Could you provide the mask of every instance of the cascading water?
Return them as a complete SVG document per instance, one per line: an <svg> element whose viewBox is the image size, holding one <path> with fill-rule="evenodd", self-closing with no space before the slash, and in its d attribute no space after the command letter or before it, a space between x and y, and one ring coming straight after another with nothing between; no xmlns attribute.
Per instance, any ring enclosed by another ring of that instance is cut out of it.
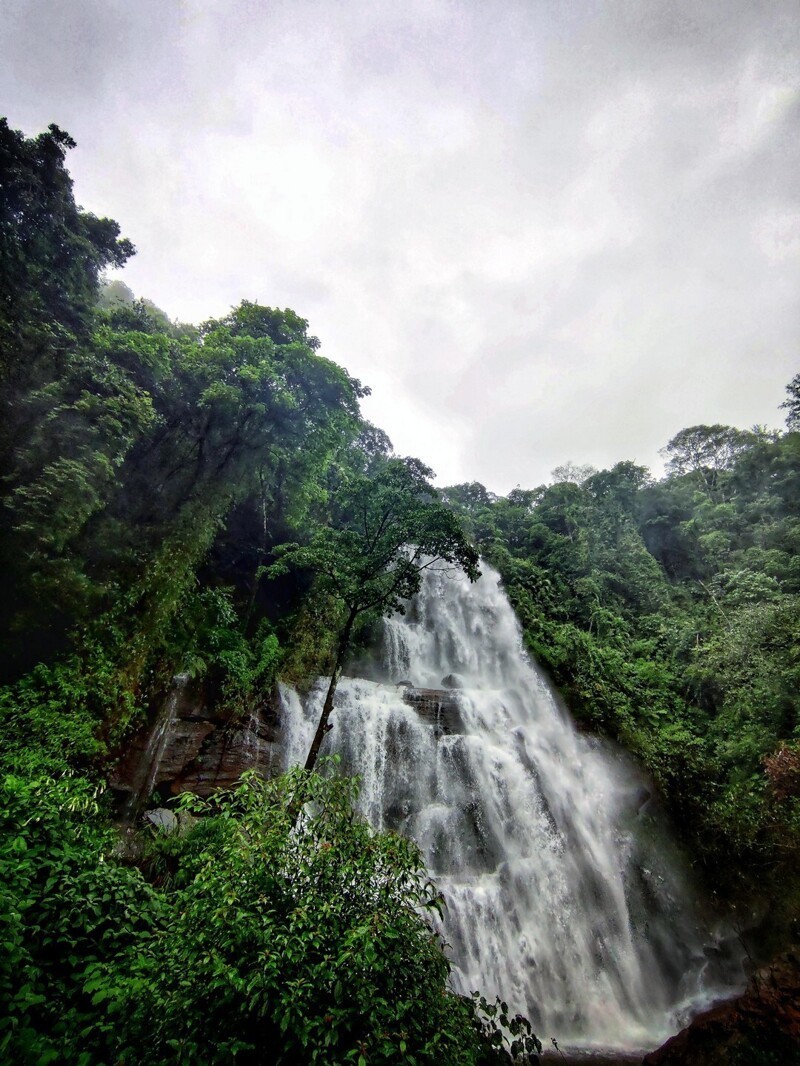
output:
<svg viewBox="0 0 800 1066"><path fill-rule="evenodd" d="M324 742L323 753L339 752L343 770L362 777L361 807L375 828L396 828L416 840L447 901L442 932L451 949L458 991L499 995L530 1017L539 1034L570 1047L652 1048L677 1027L683 1013L719 992L703 948L710 938L697 916L667 840L650 813L644 782L629 760L594 739L579 734L523 651L518 623L493 570L484 564L482 579L473 585L460 573L429 572L406 615L386 621L381 681L343 678L337 691L334 727ZM325 691L321 684L303 705L293 690L283 689L286 765L304 762ZM439 690L444 679L460 687L448 696L448 722L432 723L420 714L399 682Z"/></svg>

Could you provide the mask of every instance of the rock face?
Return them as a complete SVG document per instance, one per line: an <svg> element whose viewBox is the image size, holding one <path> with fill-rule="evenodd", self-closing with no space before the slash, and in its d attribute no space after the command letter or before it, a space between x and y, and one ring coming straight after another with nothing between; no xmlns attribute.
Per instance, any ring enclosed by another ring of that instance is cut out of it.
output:
<svg viewBox="0 0 800 1066"><path fill-rule="evenodd" d="M403 700L415 709L420 717L431 725L437 738L442 735L459 733L463 731L457 699L453 692L448 690L417 688L406 686L403 693Z"/></svg>
<svg viewBox="0 0 800 1066"><path fill-rule="evenodd" d="M206 795L218 788L228 788L236 783L244 771L254 769L268 776L280 763L277 748L279 744L280 716L275 708L265 704L244 718L219 722L203 742L197 754L172 781L171 788L172 793L188 791Z"/></svg>
<svg viewBox="0 0 800 1066"><path fill-rule="evenodd" d="M800 1063L800 948L781 956L768 966L756 972L742 995L719 1005L697 1016L689 1026L644 1059L643 1066L722 1066L750 1062L754 1053L769 1054L771 1058L753 1058L752 1062Z"/></svg>
<svg viewBox="0 0 800 1066"><path fill-rule="evenodd" d="M111 787L118 793L123 813L132 817L154 791L165 796L188 790L203 795L234 784L245 770L255 769L267 774L279 761L277 750L280 740L280 715L276 698L272 698L246 716L240 717L224 713L210 704L202 685L180 676L175 679L174 686L153 721L130 741L110 780Z"/></svg>
<svg viewBox="0 0 800 1066"><path fill-rule="evenodd" d="M244 771L254 769L267 776L281 767L281 723L278 699L275 695L245 716L233 716L219 710L209 698L201 684L182 675L175 678L172 690L146 727L130 740L111 777L110 784L118 795L123 820L134 818L154 793L164 798L188 790L206 796L218 789L234 786ZM463 732L457 699L453 691L415 688L406 684L402 697L433 730L436 736Z"/></svg>

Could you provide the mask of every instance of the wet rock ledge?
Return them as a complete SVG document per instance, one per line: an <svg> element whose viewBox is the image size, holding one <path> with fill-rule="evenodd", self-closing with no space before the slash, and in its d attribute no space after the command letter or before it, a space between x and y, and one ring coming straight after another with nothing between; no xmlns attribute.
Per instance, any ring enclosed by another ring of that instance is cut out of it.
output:
<svg viewBox="0 0 800 1066"><path fill-rule="evenodd" d="M463 728L457 698L452 690L421 688L405 685L403 689L403 700L412 706L422 720L431 726L437 738L443 735L459 734L463 732Z"/></svg>
<svg viewBox="0 0 800 1066"><path fill-rule="evenodd" d="M796 947L754 973L744 993L697 1016L689 1026L644 1058L643 1066L738 1066L747 1063L779 1063L783 1066L800 1063L800 948Z"/></svg>
<svg viewBox="0 0 800 1066"><path fill-rule="evenodd" d="M128 742L111 776L110 785L117 795L122 820L133 818L154 793L164 799L187 790L206 797L216 790L233 787L245 770L255 770L267 776L282 765L280 749L282 738L279 700L276 692L246 716L231 715L220 711L201 683L176 677L176 683L163 705L142 730ZM464 732L454 690L418 688L405 684L402 697L432 729L436 737Z"/></svg>

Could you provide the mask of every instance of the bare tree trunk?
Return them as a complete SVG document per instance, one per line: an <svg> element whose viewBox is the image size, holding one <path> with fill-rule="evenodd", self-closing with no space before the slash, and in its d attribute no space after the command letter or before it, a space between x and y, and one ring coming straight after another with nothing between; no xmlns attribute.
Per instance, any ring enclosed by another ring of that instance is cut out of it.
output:
<svg viewBox="0 0 800 1066"><path fill-rule="evenodd" d="M328 720L333 709L335 695L345 655L348 649L353 626L358 611L352 608L340 638L335 666L331 677L321 715L305 765L305 770L311 772L314 768L323 739L330 726Z"/></svg>

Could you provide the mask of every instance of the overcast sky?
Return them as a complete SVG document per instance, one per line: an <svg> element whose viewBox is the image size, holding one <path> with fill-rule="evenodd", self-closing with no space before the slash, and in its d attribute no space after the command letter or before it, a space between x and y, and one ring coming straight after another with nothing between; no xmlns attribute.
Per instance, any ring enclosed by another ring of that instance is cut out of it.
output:
<svg viewBox="0 0 800 1066"><path fill-rule="evenodd" d="M703 422L780 425L785 386L800 366L800 4L794 0L192 0L1 0L0 5L0 113L31 136L55 121L79 142L68 162L83 207L116 218L139 251L121 276L131 288L185 322L220 316L243 298L297 310L322 342L322 351L374 389L365 414L389 432L398 451L423 457L445 483L478 479L497 492L538 485L566 459L606 466L625 458L656 467L658 450L682 427Z"/></svg>

